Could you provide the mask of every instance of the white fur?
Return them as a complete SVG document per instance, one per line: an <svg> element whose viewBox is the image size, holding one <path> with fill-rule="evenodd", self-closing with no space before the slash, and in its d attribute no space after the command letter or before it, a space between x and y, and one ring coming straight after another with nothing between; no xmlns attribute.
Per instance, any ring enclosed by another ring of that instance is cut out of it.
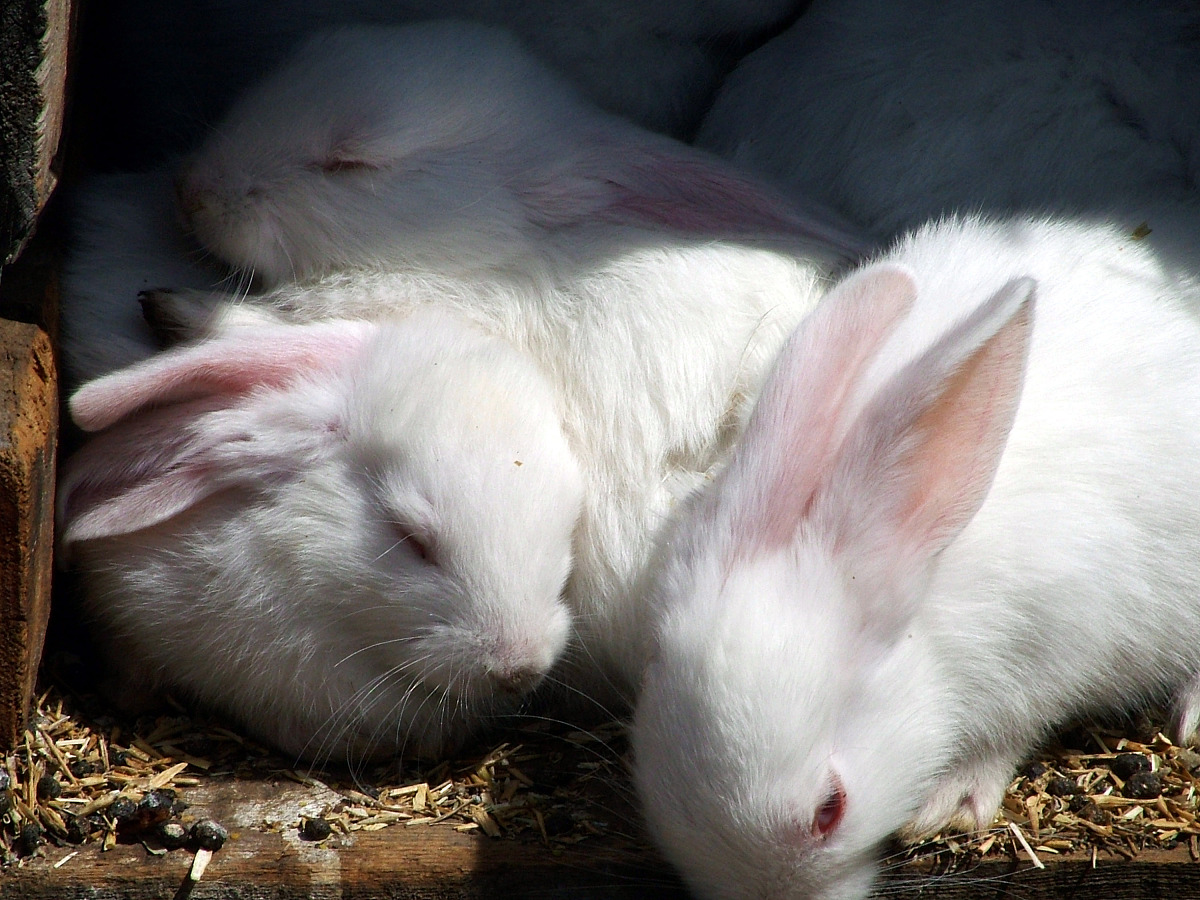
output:
<svg viewBox="0 0 1200 900"><path fill-rule="evenodd" d="M571 563L571 536L583 499L580 472L560 427L552 389L542 373L512 347L442 310L427 309L399 321L286 325L256 323L197 345L180 347L86 385L71 398L72 415L83 428L100 431L66 465L59 492L62 550L83 572L87 603L125 700L144 703L157 689L175 692L237 718L247 730L296 755L355 762L371 755L441 753L532 689L563 653L571 616L559 597Z"/></svg>
<svg viewBox="0 0 1200 900"><path fill-rule="evenodd" d="M729 164L598 110L527 52L506 31L475 24L443 20L402 27L348 27L320 32L296 50L280 67L246 93L204 142L180 177L180 208L199 241L221 259L276 284L355 266L512 276L525 280L572 277L561 245L576 243L579 226L598 222L720 235L791 231L852 254L865 244L832 213L812 204L791 206Z"/></svg>
<svg viewBox="0 0 1200 900"><path fill-rule="evenodd" d="M575 279L557 287L386 272L346 272L313 283L286 285L244 304L223 307L202 327L219 334L273 314L290 320L317 321L341 317L375 318L423 304L448 308L516 344L542 367L552 381L567 437L585 475L584 513L574 537L574 566L564 595L574 611L579 643L562 676L604 702L626 702L642 668L647 624L638 581L655 539L679 496L687 494L718 467L738 431L764 371L784 337L823 292L829 265L795 251L657 234L641 235L643 247L633 241L634 231L599 228L580 232ZM207 307L222 298L183 295L173 302Z"/></svg>
<svg viewBox="0 0 1200 900"><path fill-rule="evenodd" d="M911 834L988 824L1017 763L1054 726L1078 716L1171 697L1179 740L1195 740L1200 669L1200 525L1200 290L1117 229L1057 221L963 219L925 226L831 292L785 348L729 466L711 489L692 499L664 543L652 595L662 617L634 723L635 776L651 832L700 897L858 898L868 895L884 840L901 827Z"/></svg>
<svg viewBox="0 0 1200 900"><path fill-rule="evenodd" d="M71 232L61 278L61 342L65 383L70 387L151 356L159 345L144 319L138 301L139 292L164 288L218 289L224 280L225 266L205 262L205 253L185 237L175 206L170 172L166 168L157 172L91 176L74 188L68 198Z"/></svg>
<svg viewBox="0 0 1200 900"><path fill-rule="evenodd" d="M339 24L362 23L393 25L449 15L513 29L536 55L574 81L593 102L657 130L682 135L691 134L722 73L742 47L760 33L793 16L801 0L760 0L751 4L726 0L685 0L649 4L625 0L325 0L191 0L113 0L89 16L82 85L95 107L105 110L111 133L99 136L107 156L120 166L149 162L166 148L184 152L221 115L238 93L314 30ZM352 71L357 61L348 57L343 64Z"/></svg>
<svg viewBox="0 0 1200 900"><path fill-rule="evenodd" d="M1172 0L1130 4L1121 0L995 0L958 4L918 0L817 0L793 27L743 60L724 84L703 125L698 143L839 210L886 235L944 213L1063 213L1088 221L1112 218L1131 231L1144 221L1154 230L1151 240L1181 244L1187 256L1200 235L1200 44L1195 37L1200 18L1194 4ZM1159 209L1183 204L1190 213L1178 222Z"/></svg>
<svg viewBox="0 0 1200 900"><path fill-rule="evenodd" d="M200 206L226 207L206 236L223 256L276 277L282 285L265 295L226 305L230 297L156 293L151 311L216 348L284 322L317 325L332 320L381 321L423 305L450 310L512 344L550 379L554 408L536 413L559 422L584 479L584 513L548 524L538 500L481 489L461 491L458 502L481 513L447 525L447 538L500 546L496 508L527 524L528 552L571 544L574 564L566 590L580 637L562 675L601 702L626 702L643 662L644 619L637 578L671 506L720 463L781 339L824 289L825 279L862 240L821 211L798 210L719 160L608 117L588 107L497 30L458 23L436 23L404 29L344 29L320 37L293 62L295 70L246 100L244 122L234 113L189 170L180 194L195 223ZM237 226L254 198L269 200L268 223L302 235L275 268L236 249L254 245ZM177 422L137 417L120 427L153 448L177 443ZM182 515L145 534L162 554L199 543ZM214 183L228 189L232 170L262 164L271 175L223 195L196 186L210 164L223 174ZM347 46L375 53L365 85L328 66ZM432 477L472 484L448 437L441 458L424 460ZM355 155L328 156L349 133L362 140L348 149L383 153L376 170L356 171ZM112 491L136 506L147 480L137 471L122 476ZM524 563L480 553L478 578ZM163 502L185 504L212 484L200 478ZM253 510L232 509L223 528L248 528ZM122 568L115 577L135 598L143 586ZM295 274L335 269L318 282L288 283ZM137 396L173 390L146 376ZM291 591L287 567L272 571L278 592ZM336 171L313 173L312 159L337 160ZM469 415L465 401L451 399L444 415ZM278 525L254 519L265 545ZM81 554L85 578L105 560ZM237 383L237 366L219 373L219 384ZM297 93L292 102L267 102L278 91ZM337 269L350 262L375 264L376 269ZM421 392L420 381L385 392ZM435 78L417 60L445 67ZM343 240L347 229L365 237L365 243ZM97 538L76 530L80 548ZM308 103L311 121L294 120Z"/></svg>

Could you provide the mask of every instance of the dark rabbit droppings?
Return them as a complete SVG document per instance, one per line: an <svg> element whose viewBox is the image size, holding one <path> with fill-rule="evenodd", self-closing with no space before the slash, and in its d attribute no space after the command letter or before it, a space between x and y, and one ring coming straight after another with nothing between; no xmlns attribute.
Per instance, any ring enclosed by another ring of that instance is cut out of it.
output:
<svg viewBox="0 0 1200 900"><path fill-rule="evenodd" d="M191 839L202 849L213 851L220 850L230 835L227 830L217 822L208 819L204 819L195 823L191 830Z"/></svg>
<svg viewBox="0 0 1200 900"><path fill-rule="evenodd" d="M1126 782L1123 792L1125 796L1135 799L1152 799L1161 795L1162 789L1162 782L1160 776L1153 772L1143 771L1134 773Z"/></svg>
<svg viewBox="0 0 1200 900"><path fill-rule="evenodd" d="M37 782L36 789L38 797L43 799L50 800L56 799L62 794L62 787L60 783L54 775L47 773L39 778Z"/></svg>
<svg viewBox="0 0 1200 900"><path fill-rule="evenodd" d="M70 763L68 769L74 778L82 778L94 774L99 770L99 766L89 760L79 759Z"/></svg>
<svg viewBox="0 0 1200 900"><path fill-rule="evenodd" d="M1047 781L1046 792L1052 796L1061 797L1065 797L1079 794L1080 790L1077 784L1069 778L1062 776L1054 776Z"/></svg>
<svg viewBox="0 0 1200 900"><path fill-rule="evenodd" d="M94 834L104 829L104 821L98 816L93 814L85 816L74 816L67 821L67 839L72 843L78 844L86 841Z"/></svg>
<svg viewBox="0 0 1200 900"><path fill-rule="evenodd" d="M170 791L156 790L145 795L137 804L132 813L121 822L122 830L132 833L138 833L165 823L172 816L175 799L174 793Z"/></svg>
<svg viewBox="0 0 1200 900"><path fill-rule="evenodd" d="M300 834L303 839L309 841L320 841L330 836L332 829L330 823L325 819L321 817L305 818L300 830Z"/></svg>
<svg viewBox="0 0 1200 900"><path fill-rule="evenodd" d="M17 853L22 856L29 856L35 853L40 845L44 842L43 837L43 828L30 822L21 827L16 845Z"/></svg>
<svg viewBox="0 0 1200 900"><path fill-rule="evenodd" d="M1030 780L1034 780L1046 773L1047 767L1041 762L1034 761L1029 763L1022 767L1020 774L1024 777Z"/></svg>
<svg viewBox="0 0 1200 900"><path fill-rule="evenodd" d="M137 803L131 798L124 796L118 796L108 807L106 811L107 816L114 821L120 826L126 822L131 820L137 815Z"/></svg>
<svg viewBox="0 0 1200 900"><path fill-rule="evenodd" d="M158 827L155 834L161 844L168 850L175 849L182 847L187 843L189 836L187 829L181 824L176 822L165 822Z"/></svg>
<svg viewBox="0 0 1200 900"><path fill-rule="evenodd" d="M1113 774L1123 781L1128 781L1135 773L1151 771L1151 762L1146 756L1140 753L1120 753L1112 760L1109 767Z"/></svg>

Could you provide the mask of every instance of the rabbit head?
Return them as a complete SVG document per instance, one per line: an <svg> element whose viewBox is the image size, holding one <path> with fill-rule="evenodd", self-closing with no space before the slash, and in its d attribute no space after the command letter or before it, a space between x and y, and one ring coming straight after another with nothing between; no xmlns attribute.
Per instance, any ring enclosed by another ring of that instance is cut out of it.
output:
<svg viewBox="0 0 1200 900"><path fill-rule="evenodd" d="M916 297L915 281L902 266L878 263L836 287L790 338L764 388L739 446L713 486L682 509L660 563L654 597L662 612L654 657L648 668L634 721L635 778L652 834L700 897L859 898L869 893L884 841L911 818L948 759L952 723L934 649L920 626L922 593L940 551L977 512L991 484L1020 396L1032 310L1030 280L1012 281L912 360L873 385L868 374Z"/></svg>
<svg viewBox="0 0 1200 900"><path fill-rule="evenodd" d="M861 249L861 244L830 215L805 216L725 163L592 107L502 30L466 22L438 21L401 27L357 26L320 32L240 100L200 148L178 181L181 212L198 240L223 261L255 271L268 285L360 265L458 272L546 264L548 237L561 228L596 222L670 227L699 232L783 230Z"/></svg>
<svg viewBox="0 0 1200 900"><path fill-rule="evenodd" d="M317 758L437 752L533 689L565 649L570 621L560 596L570 565L572 535L582 502L581 475L561 430L552 391L538 369L515 349L434 308L423 308L398 321L245 326L171 351L83 386L71 399L71 413L82 429L99 432L69 461L60 488L61 545L83 574L89 608L109 637L109 654L125 682L149 676L149 686L179 691L230 715L288 752Z"/></svg>

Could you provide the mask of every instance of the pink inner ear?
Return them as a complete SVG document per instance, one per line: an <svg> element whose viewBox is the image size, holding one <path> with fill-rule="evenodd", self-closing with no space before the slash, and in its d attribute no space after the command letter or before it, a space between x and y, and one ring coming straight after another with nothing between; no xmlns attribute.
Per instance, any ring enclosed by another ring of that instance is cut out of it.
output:
<svg viewBox="0 0 1200 900"><path fill-rule="evenodd" d="M1019 405L1033 321L1033 281L1014 278L887 383L864 410L851 441L856 449L847 453L842 508L833 515L841 521L835 528L850 541L887 549L893 568L906 559L920 570L968 524L986 499L1001 460Z"/></svg>
<svg viewBox="0 0 1200 900"><path fill-rule="evenodd" d="M359 349L374 327L364 322L334 322L313 326L283 326L201 343L168 351L139 364L92 381L80 388L68 402L74 420L84 431L99 431L144 407L213 395L241 395L258 386L279 386L306 372L331 368Z"/></svg>
<svg viewBox="0 0 1200 900"><path fill-rule="evenodd" d="M910 309L917 293L911 275L897 266L880 266L848 279L825 299L797 329L782 350L726 474L726 487L722 489L734 505L734 549L741 556L757 549L784 547L793 541L817 489L828 476L832 462L851 424L846 405L868 362Z"/></svg>
<svg viewBox="0 0 1200 900"><path fill-rule="evenodd" d="M609 180L613 200L600 213L601 218L622 223L661 225L679 231L704 234L784 234L807 238L853 259L865 253L870 242L831 210L799 207L715 160L645 148L632 150L623 147L622 154L634 157L620 175Z"/></svg>
<svg viewBox="0 0 1200 900"><path fill-rule="evenodd" d="M91 439L62 466L58 497L60 540L64 550L74 542L125 533L153 525L170 518L227 485L203 458L204 442L196 438L189 426L210 411L221 408L221 403L208 399L148 412Z"/></svg>

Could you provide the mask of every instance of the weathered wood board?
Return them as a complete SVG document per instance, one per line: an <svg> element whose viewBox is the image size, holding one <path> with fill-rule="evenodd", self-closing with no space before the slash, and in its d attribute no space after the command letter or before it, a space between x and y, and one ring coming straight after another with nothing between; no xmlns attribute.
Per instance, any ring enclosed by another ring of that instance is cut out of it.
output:
<svg viewBox="0 0 1200 900"><path fill-rule="evenodd" d="M8 0L0 5L0 265L14 261L33 232L38 215L56 184L56 156L62 131L66 97L67 61L72 9L71 0Z"/></svg>
<svg viewBox="0 0 1200 900"><path fill-rule="evenodd" d="M192 897L196 900L304 900L326 898L392 900L512 900L568 898L572 900L683 900L685 893L668 866L649 850L603 838L553 850L536 843L458 833L450 825L393 826L377 831L334 836L319 844L302 840L294 824L300 814L318 812L331 798L293 784L229 780L187 792L190 816L210 816L224 823L233 834L195 885L186 881L194 854L185 848L154 857L141 844L122 844L104 853L98 846L44 848L39 857L0 874L0 899L14 900L133 900ZM1183 844L1174 851L1145 851L1134 860L1076 854L1049 858L1041 870L1022 858L997 858L952 873L913 865L888 877L882 891L947 900L1018 897L1022 900L1200 900L1200 867Z"/></svg>
<svg viewBox="0 0 1200 900"><path fill-rule="evenodd" d="M55 453L58 409L54 360L48 336L38 326L0 319L0 747L12 747L22 732L34 685L49 613L53 546Z"/></svg>
<svg viewBox="0 0 1200 900"><path fill-rule="evenodd" d="M11 0L0 5L0 264L0 362L0 749L12 746L23 729L47 623L52 562L54 465L58 417L56 371L50 341L43 328L55 328L57 302L53 292L53 273L47 265L10 264L25 250L57 181L57 155L63 124L72 3L68 0Z"/></svg>

